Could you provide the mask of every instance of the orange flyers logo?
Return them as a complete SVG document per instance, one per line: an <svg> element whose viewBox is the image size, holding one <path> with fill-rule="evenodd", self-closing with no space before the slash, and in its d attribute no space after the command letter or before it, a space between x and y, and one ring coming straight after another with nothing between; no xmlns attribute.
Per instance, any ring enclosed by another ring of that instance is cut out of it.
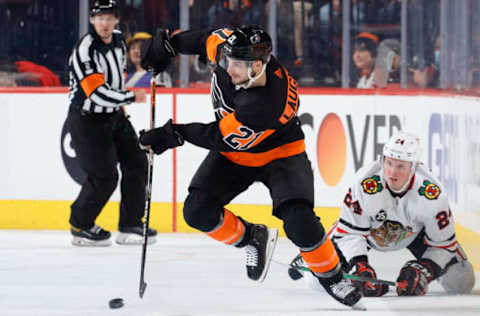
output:
<svg viewBox="0 0 480 316"><path fill-rule="evenodd" d="M361 184L364 191L368 194L374 194L383 190L383 186L380 182L380 177L377 175L375 175L370 178L364 179Z"/></svg>
<svg viewBox="0 0 480 316"><path fill-rule="evenodd" d="M418 191L421 196L425 196L428 200L433 200L438 198L441 192L440 188L435 184L427 180L426 179L423 183L424 187L420 187Z"/></svg>

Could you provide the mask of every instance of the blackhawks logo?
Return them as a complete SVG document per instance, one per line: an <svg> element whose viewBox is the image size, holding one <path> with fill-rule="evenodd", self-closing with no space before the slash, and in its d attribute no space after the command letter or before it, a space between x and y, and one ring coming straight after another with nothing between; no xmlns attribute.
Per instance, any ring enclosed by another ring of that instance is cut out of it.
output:
<svg viewBox="0 0 480 316"><path fill-rule="evenodd" d="M412 227L408 226L404 227L400 222L389 220L385 220L379 227L370 229L370 235L380 247L386 247L397 244L403 240L409 237L414 234Z"/></svg>
<svg viewBox="0 0 480 316"><path fill-rule="evenodd" d="M425 196L427 199L432 200L437 199L441 192L440 188L435 184L427 180L426 179L423 183L424 187L420 187L418 191L421 196Z"/></svg>
<svg viewBox="0 0 480 316"><path fill-rule="evenodd" d="M375 175L370 178L364 179L361 184L363 188L364 191L368 194L374 194L383 190L383 186L380 182L380 177L377 175Z"/></svg>

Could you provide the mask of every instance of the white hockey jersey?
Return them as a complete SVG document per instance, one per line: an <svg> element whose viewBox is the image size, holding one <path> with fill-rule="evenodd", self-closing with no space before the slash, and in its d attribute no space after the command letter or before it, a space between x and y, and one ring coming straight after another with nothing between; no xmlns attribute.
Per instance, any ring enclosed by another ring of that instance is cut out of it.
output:
<svg viewBox="0 0 480 316"><path fill-rule="evenodd" d="M388 189L382 173L382 162L377 161L364 167L357 172L353 186L349 188L343 203L339 220L331 231L331 237L336 243L344 255L347 262L354 257L367 254L369 247L381 251L392 251L407 247L418 235L425 228L425 237L424 242L428 247L422 257L433 260L443 269L448 262L456 255L457 243L455 236L454 222L446 193L437 179L422 165L418 166L407 191L402 197L394 196Z"/></svg>

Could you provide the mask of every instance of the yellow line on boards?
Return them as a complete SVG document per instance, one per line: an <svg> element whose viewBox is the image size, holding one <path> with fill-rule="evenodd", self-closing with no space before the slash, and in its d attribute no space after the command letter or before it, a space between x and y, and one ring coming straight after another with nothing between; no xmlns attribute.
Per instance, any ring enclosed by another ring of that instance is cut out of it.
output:
<svg viewBox="0 0 480 316"><path fill-rule="evenodd" d="M70 214L70 207L71 201L41 201L19 200L0 200L0 229L55 230L68 230L70 227L68 222ZM228 209L247 220L257 223L263 223L269 226L278 228L281 236L285 236L282 226L282 221L272 215L271 206L259 205L227 205ZM456 224L456 233L457 239L465 250L475 269L480 272L480 234L473 231L459 224ZM155 202L151 204L150 226L162 232L172 232L172 203L161 203ZM119 202L108 202L96 223L108 230L117 231ZM314 212L320 217L326 231L335 222L339 214L339 208L317 207ZM185 224L182 213L183 204L179 202L177 217L177 232L199 232Z"/></svg>
<svg viewBox="0 0 480 316"><path fill-rule="evenodd" d="M38 201L16 200L0 200L0 229L22 229L61 230L66 230L70 229L69 221L71 201ZM172 222L172 203L152 203L150 219L152 226L163 232L171 232ZM109 202L103 210L97 220L97 224L108 230L118 230L119 202Z"/></svg>

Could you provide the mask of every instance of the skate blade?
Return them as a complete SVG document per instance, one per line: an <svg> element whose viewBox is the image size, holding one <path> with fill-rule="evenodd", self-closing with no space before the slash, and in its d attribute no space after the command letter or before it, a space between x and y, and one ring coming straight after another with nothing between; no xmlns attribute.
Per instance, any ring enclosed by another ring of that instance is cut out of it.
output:
<svg viewBox="0 0 480 316"><path fill-rule="evenodd" d="M142 245L143 243L143 237L136 234L128 233L119 233L117 237L116 238L115 242L120 245ZM156 236L151 236L153 237L148 237L147 244L150 245L155 243L156 241Z"/></svg>
<svg viewBox="0 0 480 316"><path fill-rule="evenodd" d="M74 236L72 240L72 245L80 247L107 247L112 245L112 243L110 239L101 240L95 241L97 240L90 240L85 238Z"/></svg>
<svg viewBox="0 0 480 316"><path fill-rule="evenodd" d="M263 282L266 277L269 268L273 257L273 253L277 243L278 237L278 230L276 229L268 229L268 239L266 251L265 266L263 272L257 282Z"/></svg>

